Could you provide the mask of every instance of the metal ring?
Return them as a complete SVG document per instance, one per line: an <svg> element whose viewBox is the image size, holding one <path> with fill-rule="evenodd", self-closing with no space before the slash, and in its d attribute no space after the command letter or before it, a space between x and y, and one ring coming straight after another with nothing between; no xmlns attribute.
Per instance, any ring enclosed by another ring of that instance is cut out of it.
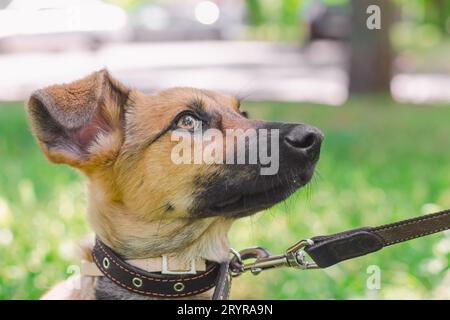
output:
<svg viewBox="0 0 450 320"><path fill-rule="evenodd" d="M178 283L175 283L173 287L175 291L180 292L184 290L185 289L185 285L181 282L176 282Z"/></svg>
<svg viewBox="0 0 450 320"><path fill-rule="evenodd" d="M104 257L102 261L103 267L106 269L108 269L110 265L109 259L105 257Z"/></svg>
<svg viewBox="0 0 450 320"><path fill-rule="evenodd" d="M244 263L240 254L238 251L232 248L230 248L230 252L233 256L230 260L229 267L230 265L230 271L233 277L236 277L243 273L244 271L243 267Z"/></svg>
<svg viewBox="0 0 450 320"><path fill-rule="evenodd" d="M243 261L241 256L239 252L236 250L232 248L230 248L230 253L234 254L233 255L241 265L242 263L243 265Z"/></svg>
<svg viewBox="0 0 450 320"><path fill-rule="evenodd" d="M132 279L132 282L135 287L140 288L143 284L143 283L142 279L136 277Z"/></svg>

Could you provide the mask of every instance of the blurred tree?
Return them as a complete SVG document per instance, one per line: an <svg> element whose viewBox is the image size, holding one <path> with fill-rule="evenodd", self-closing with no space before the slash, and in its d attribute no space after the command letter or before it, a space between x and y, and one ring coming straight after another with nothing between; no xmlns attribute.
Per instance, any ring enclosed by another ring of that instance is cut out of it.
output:
<svg viewBox="0 0 450 320"><path fill-rule="evenodd" d="M262 24L265 22L265 18L263 14L262 4L261 4L260 0L246 0L245 2L246 6L246 10L248 17L248 21L250 25L257 26Z"/></svg>
<svg viewBox="0 0 450 320"><path fill-rule="evenodd" d="M351 0L352 12L351 54L350 59L350 75L349 89L351 93L384 92L389 92L390 86L392 65L394 55L390 40L390 31L394 15L394 7L391 0L380 0L376 1L381 13L381 28L372 30L367 27L367 19L371 16L367 12L368 7L374 4L374 0Z"/></svg>
<svg viewBox="0 0 450 320"><path fill-rule="evenodd" d="M246 0L246 10L250 25L255 26L273 24L281 27L286 26L294 26L298 24L299 20L301 5L306 0L282 0L277 2L266 0Z"/></svg>
<svg viewBox="0 0 450 320"><path fill-rule="evenodd" d="M450 0L421 0L424 11L424 22L432 24L436 26L443 32L447 32L447 28L448 28L447 24L449 20L450 10Z"/></svg>
<svg viewBox="0 0 450 320"><path fill-rule="evenodd" d="M282 24L290 26L295 25L299 22L299 11L302 0L282 0L281 3L281 20Z"/></svg>

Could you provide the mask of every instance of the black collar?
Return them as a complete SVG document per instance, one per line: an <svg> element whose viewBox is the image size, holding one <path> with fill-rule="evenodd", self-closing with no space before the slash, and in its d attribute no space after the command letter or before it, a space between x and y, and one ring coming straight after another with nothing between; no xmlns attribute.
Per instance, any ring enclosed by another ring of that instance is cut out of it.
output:
<svg viewBox="0 0 450 320"><path fill-rule="evenodd" d="M156 273L151 273L138 268L125 262L124 259L97 238L92 253L94 262L104 275L116 284L129 291L149 297L162 298L181 298L194 296L207 291L216 286L212 299L227 299L231 283L231 278L229 274L228 262L220 263L207 261L205 271L194 274L183 274L179 275Z"/></svg>

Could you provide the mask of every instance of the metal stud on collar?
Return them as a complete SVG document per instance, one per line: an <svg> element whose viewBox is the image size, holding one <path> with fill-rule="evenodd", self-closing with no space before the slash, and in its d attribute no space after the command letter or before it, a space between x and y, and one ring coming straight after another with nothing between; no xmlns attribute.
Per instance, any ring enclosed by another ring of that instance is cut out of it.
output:
<svg viewBox="0 0 450 320"><path fill-rule="evenodd" d="M173 287L175 291L180 292L184 290L185 289L185 285L181 282L176 282L178 283L175 283Z"/></svg>
<svg viewBox="0 0 450 320"><path fill-rule="evenodd" d="M105 257L104 257L102 261L102 264L105 269L108 269L110 265L109 259Z"/></svg>
<svg viewBox="0 0 450 320"><path fill-rule="evenodd" d="M137 288L140 288L143 284L143 283L142 279L136 277L132 279L132 281L133 285Z"/></svg>

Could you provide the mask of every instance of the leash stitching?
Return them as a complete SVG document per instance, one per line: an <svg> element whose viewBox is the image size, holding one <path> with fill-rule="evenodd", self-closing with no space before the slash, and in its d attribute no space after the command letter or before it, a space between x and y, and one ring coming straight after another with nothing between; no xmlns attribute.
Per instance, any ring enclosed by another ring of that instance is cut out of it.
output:
<svg viewBox="0 0 450 320"><path fill-rule="evenodd" d="M383 226L385 227L379 227L372 230L374 231L384 231L392 229L398 227L414 224L418 224L417 223L435 219L441 218L442 216L450 213L449 211L444 211L440 213L439 212L436 216L418 218L417 220L401 222L399 223L395 223L391 225Z"/></svg>
<svg viewBox="0 0 450 320"><path fill-rule="evenodd" d="M389 242L386 243L386 246L413 239L427 235L428 235L442 231L449 229L449 227L443 227L438 229L437 229L417 235L409 236L411 237L404 238Z"/></svg>

